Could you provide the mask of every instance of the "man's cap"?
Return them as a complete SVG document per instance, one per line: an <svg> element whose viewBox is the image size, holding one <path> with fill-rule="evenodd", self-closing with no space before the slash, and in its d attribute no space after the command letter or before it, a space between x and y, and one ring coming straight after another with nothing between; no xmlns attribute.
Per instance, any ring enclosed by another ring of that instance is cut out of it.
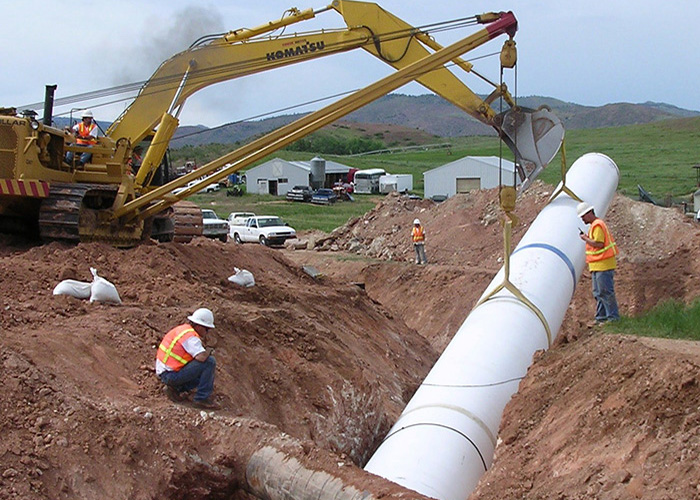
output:
<svg viewBox="0 0 700 500"><path fill-rule="evenodd" d="M414 219L413 223L414 225L418 225L420 224L420 220L417 218L415 219Z"/></svg>

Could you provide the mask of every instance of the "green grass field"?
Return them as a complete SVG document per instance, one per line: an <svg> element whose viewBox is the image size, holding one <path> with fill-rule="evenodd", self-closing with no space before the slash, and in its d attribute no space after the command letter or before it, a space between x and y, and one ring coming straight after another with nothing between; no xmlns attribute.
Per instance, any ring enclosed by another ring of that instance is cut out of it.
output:
<svg viewBox="0 0 700 500"><path fill-rule="evenodd" d="M270 195L246 195L238 197L227 197L225 190L219 192L192 196L189 200L195 202L203 208L213 209L220 217L225 218L232 212L251 212L261 215L278 215L298 231L317 229L328 232L343 225L351 218L360 216L373 208L382 198L375 195L358 195L355 202L338 202L330 206L314 205L310 203L293 202L287 201L283 198Z"/></svg>
<svg viewBox="0 0 700 500"><path fill-rule="evenodd" d="M700 117L660 121L650 124L620 127L574 130L567 131L565 141L567 168L583 154L590 152L604 153L613 159L620 169L621 176L618 191L623 194L637 199L637 184L641 186L660 201L670 197L677 201L692 201L691 197L697 188L697 173L693 166L700 164ZM329 160L333 160L360 169L379 167L396 174L413 173L415 193L423 194L423 172L465 156L500 156L512 159L512 153L494 137L462 137L435 140L435 142L448 142L452 144L451 148L358 156L323 156ZM559 153L539 178L550 184L557 184L561 178L561 153ZM310 160L315 154L302 152L281 151L262 161L274 157L295 160Z"/></svg>
<svg viewBox="0 0 700 500"><path fill-rule="evenodd" d="M583 154L589 152L599 152L610 156L620 168L621 176L618 192L636 199L638 183L660 201L672 196L673 200L692 202L692 195L697 188L696 170L693 166L699 164L700 121L699 117L663 121L645 125L568 131L565 140L567 167ZM223 218L233 211L250 211L281 216L298 230L319 229L328 232L371 209L381 198L376 196L358 195L356 203L340 202L330 207L288 202L278 197L247 194L241 197L226 197L225 191L214 194L196 195L191 200L212 208ZM511 152L494 137L461 137L438 142L449 142L453 145L448 149L433 149L360 156L325 156L329 160L334 160L349 166L362 169L380 167L392 173L413 175L415 193L423 195L423 172L465 156L503 156L512 160ZM561 178L561 153L559 153L539 178L550 184L557 184ZM282 150L267 158L278 157L290 160L310 160L314 154Z"/></svg>
<svg viewBox="0 0 700 500"><path fill-rule="evenodd" d="M642 336L692 340L700 340L700 298L687 306L676 301L668 301L661 304L647 313L637 317L623 317L618 321L605 325L605 330L611 332Z"/></svg>

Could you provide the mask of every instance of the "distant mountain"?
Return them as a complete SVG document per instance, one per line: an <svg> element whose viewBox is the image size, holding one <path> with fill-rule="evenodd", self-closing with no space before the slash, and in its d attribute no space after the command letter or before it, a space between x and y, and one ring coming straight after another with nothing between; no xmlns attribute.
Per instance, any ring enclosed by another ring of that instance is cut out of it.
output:
<svg viewBox="0 0 700 500"><path fill-rule="evenodd" d="M352 113L336 124L355 123L354 128L372 129L376 134L393 132L408 142L411 129L418 131L429 141L431 136L442 137L451 137L495 134L492 128L481 123L439 96L433 95L412 96L401 94L389 94ZM615 103L597 107L585 106L548 97L530 96L518 98L518 106L535 109L545 104L560 117L566 129L583 129L641 124L667 119L700 116L700 112L679 108L665 103L647 102L638 104L628 103ZM183 126L179 127L171 144L174 149L187 145L195 146L213 143L235 144L274 130L303 116L303 113L278 116L256 121L247 121L225 125L211 129L203 126ZM57 118L56 122L63 126L66 119ZM498 101L491 106L499 110ZM100 123L104 130L107 125Z"/></svg>

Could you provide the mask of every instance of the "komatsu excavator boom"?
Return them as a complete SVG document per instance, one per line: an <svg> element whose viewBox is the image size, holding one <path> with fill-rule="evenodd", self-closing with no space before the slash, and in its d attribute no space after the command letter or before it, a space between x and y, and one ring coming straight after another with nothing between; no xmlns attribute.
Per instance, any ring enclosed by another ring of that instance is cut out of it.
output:
<svg viewBox="0 0 700 500"><path fill-rule="evenodd" d="M411 26L375 4L349 0L335 0L329 6L315 11L291 9L285 17L258 27L200 39L187 50L164 62L144 85L136 98L92 149L92 162L82 166L64 161L65 151L79 151L71 135L46 124L37 122L31 114L17 116L13 109L0 112L0 229L16 226L19 220L35 225L44 239L61 238L85 241L100 240L127 247L154 233L167 241L177 232L169 217L180 201L204 187L196 184L175 195L171 191L203 176L209 176L207 182L216 181L414 80L480 121L493 127L514 152L523 189L556 154L564 135L561 123L549 110L520 110L505 85L499 83L485 100L474 94L446 65L474 75L473 65L460 56L500 36L508 36L501 52L501 67L512 67L516 62L514 36L518 25L513 13L491 13L459 20L484 27L449 47L442 47L426 32ZM326 107L277 130L171 182L158 186L155 177L179 123L178 117L187 98L204 87L227 80L360 47L393 67L398 71ZM347 27L279 36L268 34L332 9L341 14ZM128 166L133 148L145 140L150 141L140 169L133 176ZM499 115L490 104L501 98L511 109Z"/></svg>

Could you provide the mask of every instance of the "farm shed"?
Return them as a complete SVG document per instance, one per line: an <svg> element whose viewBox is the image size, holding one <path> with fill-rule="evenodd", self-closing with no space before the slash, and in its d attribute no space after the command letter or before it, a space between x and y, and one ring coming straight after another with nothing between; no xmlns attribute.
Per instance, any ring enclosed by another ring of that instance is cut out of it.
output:
<svg viewBox="0 0 700 500"><path fill-rule="evenodd" d="M296 185L312 186L312 163L317 167L324 165L323 169L324 173L323 187L331 187L335 182L345 179L351 167L336 162L315 158L310 161L290 161L279 158L275 158L245 171L245 177L246 189L248 193L263 194L269 194L283 196Z"/></svg>
<svg viewBox="0 0 700 500"><path fill-rule="evenodd" d="M499 169L502 169L501 174L504 184L508 185L512 184L514 168L514 163L506 159L502 160L495 156L485 157L467 156L428 171L424 172L424 198L448 198L458 193L464 193L476 189L489 189L499 186Z"/></svg>

